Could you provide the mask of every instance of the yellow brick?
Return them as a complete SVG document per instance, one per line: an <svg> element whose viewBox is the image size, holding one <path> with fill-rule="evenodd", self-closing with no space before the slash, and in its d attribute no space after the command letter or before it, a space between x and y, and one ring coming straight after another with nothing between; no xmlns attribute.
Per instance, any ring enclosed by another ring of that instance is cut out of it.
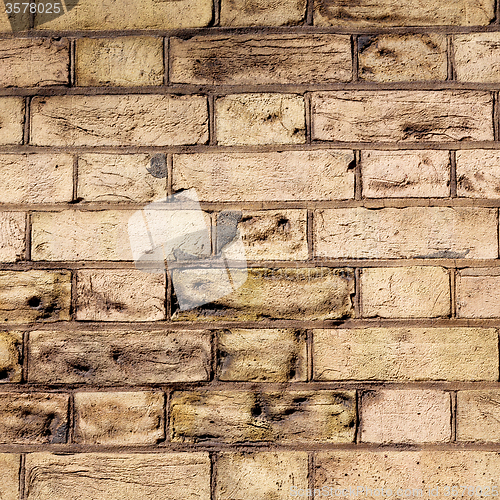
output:
<svg viewBox="0 0 500 500"><path fill-rule="evenodd" d="M24 110L24 99L21 97L0 97L0 122L2 126L0 129L0 145L14 144L12 145L22 144L23 138Z"/></svg>
<svg viewBox="0 0 500 500"><path fill-rule="evenodd" d="M20 455L3 453L4 454L0 454L0 472L2 479L0 487L0 497L4 500L19 500L19 482L20 460Z"/></svg>
<svg viewBox="0 0 500 500"><path fill-rule="evenodd" d="M500 393L496 390L462 390L457 392L457 441L484 442L500 442L499 429L499 417Z"/></svg>
<svg viewBox="0 0 500 500"><path fill-rule="evenodd" d="M285 26L301 24L305 17L306 13L306 0L274 0L270 2L263 0L255 0L251 3L244 0L221 0L221 5L220 22L221 26Z"/></svg>
<svg viewBox="0 0 500 500"><path fill-rule="evenodd" d="M26 214L22 212L0 212L0 262L13 262L24 259L26 247L25 240Z"/></svg>
<svg viewBox="0 0 500 500"><path fill-rule="evenodd" d="M456 77L458 81L468 82L489 83L495 83L500 81L499 71L500 57L499 45L500 39L500 34L494 33L473 33L454 36L453 40L454 54Z"/></svg>
<svg viewBox="0 0 500 500"><path fill-rule="evenodd" d="M0 332L0 382L11 383L21 382L22 376L21 354L22 346L22 332L10 331Z"/></svg>

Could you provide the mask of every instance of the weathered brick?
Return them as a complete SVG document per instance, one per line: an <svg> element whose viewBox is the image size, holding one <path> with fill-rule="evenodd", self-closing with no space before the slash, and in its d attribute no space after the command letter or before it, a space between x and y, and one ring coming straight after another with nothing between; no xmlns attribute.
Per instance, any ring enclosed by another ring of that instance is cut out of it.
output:
<svg viewBox="0 0 500 500"><path fill-rule="evenodd" d="M254 0L250 3L245 0L221 0L220 22L221 26L286 26L302 24L306 14L306 0L283 0L270 2L263 0Z"/></svg>
<svg viewBox="0 0 500 500"><path fill-rule="evenodd" d="M306 488L308 483L308 455L304 452L285 452L276 453L266 452L248 454L244 453L223 453L218 457L217 464L216 500L242 500L262 498L262 499L285 500L290 499L290 491L291 487Z"/></svg>
<svg viewBox="0 0 500 500"><path fill-rule="evenodd" d="M337 91L312 94L312 138L316 140L355 141L367 142L378 141L432 141L437 142L460 141L493 141L492 96L489 92L463 91L397 91L388 91Z"/></svg>
<svg viewBox="0 0 500 500"><path fill-rule="evenodd" d="M358 37L359 51L359 76L360 80L379 82L416 81L437 80L447 80L447 44L446 37L438 34L372 35Z"/></svg>
<svg viewBox="0 0 500 500"><path fill-rule="evenodd" d="M438 443L449 442L451 438L451 401L450 394L444 391L428 390L381 390L365 392L362 397L361 408L361 441L379 443Z"/></svg>
<svg viewBox="0 0 500 500"><path fill-rule="evenodd" d="M353 2L346 0L338 2L333 2L326 0L315 0L314 21L315 26L326 26L359 27L448 25L468 26L473 25L488 25L494 17L494 2L490 0L445 0L437 3L432 0L414 0L403 2L395 0L368 0L361 2Z"/></svg>
<svg viewBox="0 0 500 500"><path fill-rule="evenodd" d="M70 272L60 271L29 270L31 271L0 271L0 319L5 323L25 323L37 321L54 321L70 319L71 278Z"/></svg>
<svg viewBox="0 0 500 500"><path fill-rule="evenodd" d="M32 393L11 393L1 393L0 402L0 443L15 444L32 444L65 443L68 429L67 413L68 401L68 396L64 394Z"/></svg>
<svg viewBox="0 0 500 500"><path fill-rule="evenodd" d="M459 271L456 278L457 310L457 317L468 318L491 318L500 316L500 304L497 298L498 290L500 286L500 276L497 269L491 269L484 268L480 269L464 269Z"/></svg>
<svg viewBox="0 0 500 500"><path fill-rule="evenodd" d="M24 112L25 108L24 103L24 99L21 97L0 97L0 122L2 125L0 129L0 145L15 144L22 144L23 140Z"/></svg>
<svg viewBox="0 0 500 500"><path fill-rule="evenodd" d="M76 40L76 84L82 86L123 86L162 85L164 72L163 61L163 42L161 38L143 36L141 37L120 37L112 39L81 38Z"/></svg>
<svg viewBox="0 0 500 500"><path fill-rule="evenodd" d="M373 268L363 269L361 279L362 311L363 317L380 317L384 318L405 317L411 318L448 316L450 312L450 279L449 272L442 267L412 266L411 267L389 268Z"/></svg>
<svg viewBox="0 0 500 500"><path fill-rule="evenodd" d="M70 202L72 198L73 182L73 159L71 155L65 154L1 154L0 159L0 184L2 188L2 196L0 202L5 203L47 203Z"/></svg>
<svg viewBox="0 0 500 500"><path fill-rule="evenodd" d="M95 392L84 392L75 394L74 400L75 422L74 439L76 443L89 444L123 445L142 444L155 444L164 438L164 426L163 413L164 397L163 393L153 392L113 392L109 393Z"/></svg>
<svg viewBox="0 0 500 500"><path fill-rule="evenodd" d="M174 392L171 401L170 413L171 435L173 442L190 442L217 441L232 443L254 441L295 442L352 442L354 438L355 402L355 395L353 391L287 392L247 392L225 391L215 392L194 391L190 392Z"/></svg>
<svg viewBox="0 0 500 500"><path fill-rule="evenodd" d="M500 412L499 408L500 404L500 393L496 390L461 390L457 392L457 441L500 442L500 437L499 432Z"/></svg>
<svg viewBox="0 0 500 500"><path fill-rule="evenodd" d="M307 376L307 358L305 333L299 330L287 329L231 329L218 332L218 379L225 381L285 382L296 381L305 381Z"/></svg>
<svg viewBox="0 0 500 500"><path fill-rule="evenodd" d="M66 0L69 7L74 7L65 14L55 18L46 14L37 14L35 18L35 27L41 30L108 30L171 29L204 27L208 25L212 19L212 0L181 0L173 2L158 2L154 0L113 0L105 3L98 0Z"/></svg>
<svg viewBox="0 0 500 500"><path fill-rule="evenodd" d="M0 262L13 262L24 259L26 247L25 241L26 215L24 212L0 212Z"/></svg>
<svg viewBox="0 0 500 500"><path fill-rule="evenodd" d="M350 166L354 159L353 151L341 150L316 150L312 151L294 151L255 153L218 153L173 155L173 191L195 188L200 201L282 201L348 199L354 197L354 174Z"/></svg>
<svg viewBox="0 0 500 500"><path fill-rule="evenodd" d="M460 197L473 198L481 198L496 199L500 197L500 169L499 167L500 155L497 151L489 150L464 150L456 152L457 195Z"/></svg>
<svg viewBox="0 0 500 500"><path fill-rule="evenodd" d="M149 331L128 330L80 331L59 331L47 330L31 331L29 335L28 364L31 368L28 373L28 380L33 383L52 384L60 383L69 384L79 383L104 385L119 384L126 380L133 385L161 383L207 381L209 377L211 357L210 332L199 330Z"/></svg>
<svg viewBox="0 0 500 500"><path fill-rule="evenodd" d="M435 207L386 208L379 210L361 208L331 209L317 211L314 216L315 238L314 247L316 256L336 258L453 258L492 259L498 257L498 244L496 234L496 209Z"/></svg>
<svg viewBox="0 0 500 500"><path fill-rule="evenodd" d="M58 40L45 38L14 38L1 40L0 45L0 55L2 62L2 71L0 75L0 87L26 87L56 85L67 85L69 81L69 40L64 38Z"/></svg>
<svg viewBox="0 0 500 500"><path fill-rule="evenodd" d="M10 13L12 14L7 14L6 9L0 9L0 32L5 32L9 33L14 32L26 31L29 29L30 19L30 15L28 10L25 14L22 10L19 14Z"/></svg>
<svg viewBox="0 0 500 500"><path fill-rule="evenodd" d="M197 96L131 95L96 95L90 96L72 95L70 96L36 97L32 100L31 117L31 143L35 145L64 146L120 146L127 145L158 146L192 144L204 144L208 138L208 113L206 97Z"/></svg>
<svg viewBox="0 0 500 500"><path fill-rule="evenodd" d="M455 35L453 39L454 55L456 78L459 81L487 83L494 83L500 81L499 69L500 61L500 49L499 51L500 34L492 32L490 33L475 33Z"/></svg>
<svg viewBox="0 0 500 500"><path fill-rule="evenodd" d="M220 145L263 144L300 144L305 142L305 109L303 96L290 94L237 94L216 99L216 131L217 141Z"/></svg>
<svg viewBox="0 0 500 500"><path fill-rule="evenodd" d="M10 331L2 331L0 334L0 382L11 383L21 382L22 378L21 351L22 347L22 332Z"/></svg>
<svg viewBox="0 0 500 500"><path fill-rule="evenodd" d="M498 334L496 329L472 328L399 328L327 329L313 331L313 367L315 380L350 380L425 381L439 380L454 381L497 381L499 376L498 361Z"/></svg>
<svg viewBox="0 0 500 500"><path fill-rule="evenodd" d="M450 193L449 187L451 166L448 151L413 150L409 151L373 151L361 151L362 190L365 197L375 198L420 197L424 198L433 197L448 197Z"/></svg>
<svg viewBox="0 0 500 500"><path fill-rule="evenodd" d="M210 459L208 453L197 452L193 453L177 453L127 454L91 453L69 454L31 453L26 455L26 481L27 499L32 500L43 500L49 498L53 500L75 500L79 497L96 500L153 499L173 500L181 498L185 500L208 500L210 496Z"/></svg>
<svg viewBox="0 0 500 500"><path fill-rule="evenodd" d="M354 313L350 297L354 292L354 276L351 269L310 268L291 269L293 268L269 269L250 268L248 272L248 277L243 286L223 298L210 302L211 279L218 278L219 274L210 275L204 270L196 269L172 270L174 282L186 290L194 290L193 283L201 283L196 290L200 297L206 297L206 304L192 310L176 311L172 319L189 321L198 320L210 321L239 320L253 321L265 319L283 319L320 320L350 317Z"/></svg>
<svg viewBox="0 0 500 500"><path fill-rule="evenodd" d="M286 84L325 83L351 80L352 70L350 39L348 35L315 34L315 35L281 34L258 36L253 35L215 36L211 37L196 36L186 40L175 38L171 39L171 55L172 59L170 75L171 81L175 83L253 85L256 81L260 84Z"/></svg>
<svg viewBox="0 0 500 500"><path fill-rule="evenodd" d="M0 485L0 497L3 500L18 500L20 495L19 490L19 480L20 462L21 460L20 455L3 453L0 456L0 474L2 478L2 481Z"/></svg>
<svg viewBox="0 0 500 500"><path fill-rule="evenodd" d="M147 273L134 269L118 270L82 270L77 272L77 306L76 319L86 321L155 321L165 319L165 295L166 279L164 274Z"/></svg>

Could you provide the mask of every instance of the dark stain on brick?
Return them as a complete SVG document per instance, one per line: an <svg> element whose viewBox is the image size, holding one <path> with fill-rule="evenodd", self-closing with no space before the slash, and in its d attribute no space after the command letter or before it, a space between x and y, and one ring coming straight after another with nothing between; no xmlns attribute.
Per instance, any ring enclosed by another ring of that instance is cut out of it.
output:
<svg viewBox="0 0 500 500"><path fill-rule="evenodd" d="M168 174L167 173L167 169L166 154L157 154L151 158L149 166L147 168L148 172L154 177L159 178L166 178Z"/></svg>

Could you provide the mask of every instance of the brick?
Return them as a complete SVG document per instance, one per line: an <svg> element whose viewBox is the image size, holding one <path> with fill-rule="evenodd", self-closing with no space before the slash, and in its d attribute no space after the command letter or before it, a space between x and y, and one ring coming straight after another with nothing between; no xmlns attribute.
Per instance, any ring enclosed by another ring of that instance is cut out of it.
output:
<svg viewBox="0 0 500 500"><path fill-rule="evenodd" d="M135 499L143 498L173 500L179 498L187 500L208 500L210 496L210 459L208 453L202 452L189 453L136 453L132 454L122 453L113 454L107 453L55 454L45 453L31 453L26 456L26 481L27 499L32 500L42 500L48 498L55 500L75 500L79 497L97 500L122 500L126 498Z"/></svg>
<svg viewBox="0 0 500 500"><path fill-rule="evenodd" d="M438 34L387 35L373 35L358 37L359 53L358 57L359 63L359 79L365 81L383 82L445 80L447 76L447 44L446 37Z"/></svg>
<svg viewBox="0 0 500 500"><path fill-rule="evenodd" d="M425 198L434 197L448 197L450 193L449 187L451 166L448 151L415 150L407 151L377 151L361 151L361 168L363 196L370 198L388 198L411 197Z"/></svg>
<svg viewBox="0 0 500 500"><path fill-rule="evenodd" d="M159 38L143 36L141 37L122 37L111 39L81 38L76 40L76 84L82 86L123 86L162 85L164 72L163 61L163 40Z"/></svg>
<svg viewBox="0 0 500 500"><path fill-rule="evenodd" d="M31 331L29 335L28 364L31 368L28 373L28 380L33 383L48 384L87 384L102 385L121 384L125 379L133 385L204 381L209 379L211 356L210 333L202 330L144 331L111 329L107 330L62 331L46 330Z"/></svg>
<svg viewBox="0 0 500 500"><path fill-rule="evenodd" d="M500 393L496 390L464 390L457 392L457 441L494 442L500 442L499 431L500 413L499 415Z"/></svg>
<svg viewBox="0 0 500 500"><path fill-rule="evenodd" d="M307 375L307 364L306 341L304 332L292 329L231 329L220 331L218 335L218 379L225 381L280 382L306 381Z"/></svg>
<svg viewBox="0 0 500 500"><path fill-rule="evenodd" d="M20 455L3 453L0 456L0 473L2 478L2 482L0 486L0 497L4 500L18 500L20 495L19 488L19 474L21 458Z"/></svg>
<svg viewBox="0 0 500 500"><path fill-rule="evenodd" d="M54 85L69 85L69 39L31 38L29 39L3 39L0 43L0 56L2 60L2 73L0 73L0 87L30 87Z"/></svg>
<svg viewBox="0 0 500 500"><path fill-rule="evenodd" d="M487 25L494 19L494 3L490 0L445 0L437 3L432 0L428 0L400 2L396 0L367 0L362 2L352 2L345 0L338 2L331 2L327 0L315 0L314 21L315 26L325 26L358 27L446 25L457 26Z"/></svg>
<svg viewBox="0 0 500 500"><path fill-rule="evenodd" d="M434 142L465 141L493 141L492 106L492 95L488 92L462 91L390 91L342 91L318 93L312 93L312 140L352 141L368 142L379 141L429 141Z"/></svg>
<svg viewBox="0 0 500 500"><path fill-rule="evenodd" d="M64 394L32 393L2 393L0 399L0 443L11 444L34 444L65 443L68 429L67 413L68 403L68 396Z"/></svg>
<svg viewBox="0 0 500 500"><path fill-rule="evenodd" d="M440 443L449 442L451 438L451 401L450 394L444 391L426 390L380 390L363 393L361 407L361 441L377 443Z"/></svg>
<svg viewBox="0 0 500 500"><path fill-rule="evenodd" d="M123 155L101 154L83 154L78 157L78 196L82 201L93 202L105 201L139 203L148 202L166 198L167 194L167 183L166 174L154 169L155 162L166 165L166 161L162 155L138 154Z"/></svg>
<svg viewBox="0 0 500 500"><path fill-rule="evenodd" d="M175 83L245 85L253 85L256 81L260 84L283 84L328 83L351 80L352 74L350 39L348 35L335 35L323 34L312 35L281 34L258 36L253 35L215 36L196 36L187 40L171 38L171 59L170 80Z"/></svg>
<svg viewBox="0 0 500 500"><path fill-rule="evenodd" d="M498 33L471 33L469 34L456 35L453 37L454 57L454 66L457 80L466 82L495 83L500 81L499 68L500 70L500 52L499 47L500 37Z"/></svg>
<svg viewBox="0 0 500 500"><path fill-rule="evenodd" d="M471 198L477 198L498 199L500 196L500 169L497 164L500 160L500 154L495 151L485 150L464 150L456 152L457 195L460 197Z"/></svg>
<svg viewBox="0 0 500 500"><path fill-rule="evenodd" d="M362 311L363 317L373 317L392 318L399 317L406 318L437 317L448 316L450 312L450 279L449 272L442 267L412 266L411 267L389 268L373 268L363 269L361 279Z"/></svg>
<svg viewBox="0 0 500 500"><path fill-rule="evenodd" d="M22 343L22 332L14 331L2 331L0 334L0 382L9 383L17 383L22 381L22 363L21 359Z"/></svg>
<svg viewBox="0 0 500 500"><path fill-rule="evenodd" d="M68 154L0 154L0 184L2 188L1 203L24 203L28 204L41 203L60 203L72 201L73 181L73 157Z"/></svg>
<svg viewBox="0 0 500 500"><path fill-rule="evenodd" d="M60 271L29 270L31 271L0 271L0 318L5 324L12 323L26 323L38 321L46 321L70 320L71 276L69 272Z"/></svg>
<svg viewBox="0 0 500 500"><path fill-rule="evenodd" d="M135 269L113 270L106 270L82 270L77 272L77 306L76 319L84 321L156 321L165 319L165 294L166 280L164 274L156 274L143 272Z"/></svg>
<svg viewBox="0 0 500 500"><path fill-rule="evenodd" d="M146 146L157 146L193 144L204 144L208 139L208 114L206 97L197 96L131 95L96 95L90 96L72 95L70 96L36 97L32 100L31 117L31 144L43 146L123 146L127 145Z"/></svg>
<svg viewBox="0 0 500 500"><path fill-rule="evenodd" d="M233 233L229 234L229 230L234 228L239 232L243 241L246 259L251 260L308 260L307 233L307 210L274 210L272 211L259 211L223 212L219 213L217 219L217 252L233 240Z"/></svg>
<svg viewBox="0 0 500 500"><path fill-rule="evenodd" d="M113 392L109 393L95 392L83 392L75 394L74 400L75 422L74 442L82 444L127 445L142 444L155 444L164 438L164 428L163 413L164 397L163 393L151 392Z"/></svg>
<svg viewBox="0 0 500 500"><path fill-rule="evenodd" d="M270 3L264 0L256 0L249 2L242 0L221 0L220 26L286 26L302 24L306 15L306 0L281 0L277 2Z"/></svg>
<svg viewBox="0 0 500 500"><path fill-rule="evenodd" d="M15 145L22 144L23 140L24 112L25 108L24 103L24 99L21 97L0 97L0 122L2 125L0 129L0 145L6 145L10 144Z"/></svg>
<svg viewBox="0 0 500 500"><path fill-rule="evenodd" d="M26 214L23 212L0 212L0 262L14 262L25 259L26 246L25 242Z"/></svg>
<svg viewBox="0 0 500 500"><path fill-rule="evenodd" d="M315 442L352 442L354 438L355 400L354 392L343 391L297 392L261 392L257 393L230 391L209 392L205 391L194 391L190 392L173 392L170 409L171 438L175 442L191 442L218 441L230 443L271 441L288 443Z"/></svg>
<svg viewBox="0 0 500 500"><path fill-rule="evenodd" d="M101 31L118 30L132 30L155 29L159 30L204 27L212 21L212 0L181 0L174 2L158 2L154 0L115 0L105 3L95 0L66 0L68 10L65 14L54 19L46 14L37 14L35 18L35 28L42 30L52 30L56 31L71 30L97 30Z"/></svg>
<svg viewBox="0 0 500 500"><path fill-rule="evenodd" d="M18 14L12 14L8 15L5 8L0 11L0 32L12 33L13 32L27 31L29 28L30 20L30 16L29 12L23 13L22 11Z"/></svg>
<svg viewBox="0 0 500 500"><path fill-rule="evenodd" d="M276 453L266 452L248 454L242 453L222 453L218 458L217 465L216 500L245 500L251 498L271 498L275 500L288 500L290 496L290 490L293 486L303 488L307 488L308 456L305 452L285 452Z"/></svg>
<svg viewBox="0 0 500 500"><path fill-rule="evenodd" d="M219 145L292 144L298 144L305 143L305 110L303 97L291 94L239 94L218 98L215 105L215 113L217 141Z"/></svg>
<svg viewBox="0 0 500 500"><path fill-rule="evenodd" d="M314 216L315 238L314 246L316 256L322 257L339 258L450 258L494 259L498 256L496 209L435 207L386 208L379 210L371 210L360 207L356 208L325 210L316 211Z"/></svg>
<svg viewBox="0 0 500 500"><path fill-rule="evenodd" d="M497 270L484 268L485 269L464 269L459 271L456 278L457 310L457 317L466 318L491 318L500 316L500 305L497 299L497 292L500 286L500 277Z"/></svg>
<svg viewBox="0 0 500 500"><path fill-rule="evenodd" d="M497 381L499 376L498 367L498 334L496 329L451 327L447 328L392 328L335 329L313 330L313 359L314 379L323 381L334 380L426 381L440 380L451 381Z"/></svg>
<svg viewBox="0 0 500 500"><path fill-rule="evenodd" d="M210 302L211 280L219 278L218 274L209 275L205 270L195 269L173 270L172 274L175 283L180 284L184 290L194 290L193 284L199 282L202 277L206 289L196 289L200 297L206 297L206 304L192 310L177 310L172 319L183 321L223 321L227 320L246 321L256 321L266 319L285 319L318 320L346 318L352 316L353 308L350 297L354 292L354 276L351 269L310 268L300 268L296 269L286 268L277 269L251 268L248 272L248 278L242 287L220 299Z"/></svg>
<svg viewBox="0 0 500 500"><path fill-rule="evenodd" d="M173 158L173 191L195 187L200 201L280 201L348 199L354 197L354 174L350 166L354 159L353 151L341 150L316 150L255 153L176 154Z"/></svg>

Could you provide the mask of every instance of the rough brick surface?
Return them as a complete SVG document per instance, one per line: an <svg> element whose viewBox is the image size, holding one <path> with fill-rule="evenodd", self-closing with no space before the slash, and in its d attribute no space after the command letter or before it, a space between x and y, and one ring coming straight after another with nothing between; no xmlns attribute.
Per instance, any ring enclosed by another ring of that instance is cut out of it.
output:
<svg viewBox="0 0 500 500"><path fill-rule="evenodd" d="M491 318L500 316L500 305L496 297L497 291L500 284L500 278L495 269L491 270L485 269L465 269L457 274L456 286L457 316L461 318Z"/></svg>
<svg viewBox="0 0 500 500"><path fill-rule="evenodd" d="M23 259L25 255L26 246L25 242L26 214L22 212L0 212L0 262L14 262Z"/></svg>
<svg viewBox="0 0 500 500"><path fill-rule="evenodd" d="M484 442L499 442L499 417L500 393L496 390L466 390L457 392L457 441Z"/></svg>
<svg viewBox="0 0 500 500"><path fill-rule="evenodd" d="M453 39L455 67L457 81L472 82L498 82L500 78L499 74L500 64L500 56L499 45L500 37L498 33L472 33L468 34L455 35Z"/></svg>
<svg viewBox="0 0 500 500"><path fill-rule="evenodd" d="M255 0L251 2L247 2L243 0L222 0L221 5L220 22L221 26L230 26L234 27L243 26L276 26L301 24L306 16L306 0L273 0L272 2L261 0Z"/></svg>
<svg viewBox="0 0 500 500"><path fill-rule="evenodd" d="M22 340L22 332L16 331L4 331L0 333L0 382L11 383L21 382L22 378L22 366L21 362Z"/></svg>
<svg viewBox="0 0 500 500"><path fill-rule="evenodd" d="M2 126L0 129L0 145L13 144L22 144L23 138L23 133L24 111L25 107L23 98L19 97L0 97L0 122Z"/></svg>
<svg viewBox="0 0 500 500"><path fill-rule="evenodd" d="M474 198L498 199L500 196L500 171L499 166L500 155L497 151L483 150L473 150L465 151L457 151L456 156L457 188L457 194L459 197Z"/></svg>
<svg viewBox="0 0 500 500"><path fill-rule="evenodd" d="M3 453L0 456L0 472L2 479L2 483L0 486L0 497L5 500L19 500L19 481L20 459L20 455Z"/></svg>

